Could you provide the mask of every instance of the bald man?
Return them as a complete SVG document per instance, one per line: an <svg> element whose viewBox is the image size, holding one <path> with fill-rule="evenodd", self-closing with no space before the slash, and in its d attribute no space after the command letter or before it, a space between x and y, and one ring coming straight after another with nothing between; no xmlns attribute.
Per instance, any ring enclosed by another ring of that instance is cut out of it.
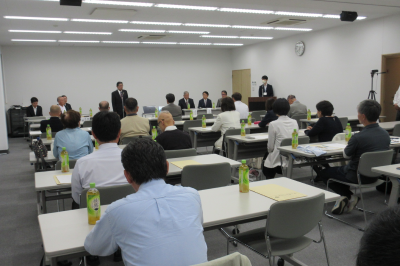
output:
<svg viewBox="0 0 400 266"><path fill-rule="evenodd" d="M99 103L99 111L109 111L110 109L109 102L107 101L103 101Z"/></svg>
<svg viewBox="0 0 400 266"><path fill-rule="evenodd" d="M47 125L50 125L52 132L57 132L63 130L63 126L60 119L61 111L60 107L57 105L52 105L50 108L50 113L49 111L50 118L49 120L45 120L41 121L41 124L40 129L42 133L46 132L46 129Z"/></svg>
<svg viewBox="0 0 400 266"><path fill-rule="evenodd" d="M190 137L187 133L177 129L175 122L170 112L166 111L162 111L158 118L158 123L159 127L163 133L157 136L156 141L166 150L174 150L187 149L192 148L192 143Z"/></svg>

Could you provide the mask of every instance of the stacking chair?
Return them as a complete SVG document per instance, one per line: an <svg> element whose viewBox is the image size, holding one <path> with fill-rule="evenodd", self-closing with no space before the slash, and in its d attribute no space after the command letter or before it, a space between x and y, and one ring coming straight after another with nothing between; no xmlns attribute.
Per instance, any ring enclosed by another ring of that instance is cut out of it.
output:
<svg viewBox="0 0 400 266"><path fill-rule="evenodd" d="M400 137L400 124L396 124L393 130L392 135L395 136Z"/></svg>
<svg viewBox="0 0 400 266"><path fill-rule="evenodd" d="M214 188L226 186L230 184L231 180L231 165L226 162L222 163L210 164L196 165L192 165L186 166L182 169L181 178L181 185L185 187L191 187L197 190L201 190Z"/></svg>
<svg viewBox="0 0 400 266"><path fill-rule="evenodd" d="M339 119L342 125L343 131L346 127L348 122L348 117L340 117L337 119Z"/></svg>
<svg viewBox="0 0 400 266"><path fill-rule="evenodd" d="M175 116L173 117L174 121L182 121L182 115L177 115L179 116Z"/></svg>
<svg viewBox="0 0 400 266"><path fill-rule="evenodd" d="M102 187L96 187L96 189L98 189L100 193L100 201L101 205L111 204L113 202L123 198L133 193L135 193L135 191L131 185L127 183L128 184L114 186ZM80 197L80 208L86 208L87 206L86 194L87 192L90 188L86 188L81 192Z"/></svg>
<svg viewBox="0 0 400 266"><path fill-rule="evenodd" d="M366 178L378 178L382 175L371 171L371 168L380 166L391 165L393 154L393 150L385 150L387 151L367 152L362 154L360 158L358 167L357 174L358 183L351 183L342 181L335 179L329 179L327 182L327 191L329 188L329 183L335 182L350 186L350 187L355 189L355 192L359 191L361 199L362 209L355 207L359 210L363 212L365 224L363 228L353 224L347 222L332 215L328 214L327 210L325 210L325 214L329 217L339 221L363 231L365 230L367 223L366 211L373 214L373 212L365 210L364 202L363 198L362 189L367 188L371 188L375 187L384 183L385 181L379 179L375 182L368 184L362 184L360 180L360 175Z"/></svg>
<svg viewBox="0 0 400 266"><path fill-rule="evenodd" d="M199 120L186 120L183 125L183 131L189 133L189 128L192 127L200 127L202 126L202 122L200 118Z"/></svg>
<svg viewBox="0 0 400 266"><path fill-rule="evenodd" d="M310 138L307 136L299 136L298 139L298 145L302 145L309 144L310 142ZM291 146L292 144L292 138L286 138L281 141L281 147L284 146ZM280 157L282 172L285 176L286 174L286 172L284 170L282 157L287 157L291 155L289 154L282 154L282 152L280 153ZM313 176L313 170L311 166L311 176Z"/></svg>
<svg viewBox="0 0 400 266"><path fill-rule="evenodd" d="M228 139L227 141L226 136L236 135L240 135L241 133L241 129L231 128L226 131L223 137L223 146L222 148L224 153L226 157L229 157L228 150ZM246 135L251 133L249 128L245 128Z"/></svg>
<svg viewBox="0 0 400 266"><path fill-rule="evenodd" d="M92 127L92 120L87 120L89 121L84 121L82 125L82 127Z"/></svg>
<svg viewBox="0 0 400 266"><path fill-rule="evenodd" d="M262 111L252 111L251 114L253 119L254 117L254 121L260 121L262 120L260 116L262 115L266 115L266 111L264 110L260 110Z"/></svg>
<svg viewBox="0 0 400 266"><path fill-rule="evenodd" d="M141 138L146 138L150 139L153 137L151 136L136 136L132 137L125 137L121 142L120 141L121 145L126 145L130 143L130 142L134 142Z"/></svg>
<svg viewBox="0 0 400 266"><path fill-rule="evenodd" d="M214 118L213 114L198 114L197 116L197 120L200 120L200 122L203 116L204 115L206 119L214 119Z"/></svg>
<svg viewBox="0 0 400 266"><path fill-rule="evenodd" d="M261 228L251 230L246 232L231 236L222 229L221 230L227 237L227 252L229 255L229 243L234 241L242 245L269 260L270 266L275 265L275 256L283 258L278 261L278 265L284 265L284 260L294 265L306 265L293 257L293 254L306 248L312 243L319 243L323 242L328 266L329 266L329 259L322 227L322 219L325 197L324 192L315 196L291 200L276 202L272 204L266 222L266 226ZM317 226L319 227L320 239L317 241L304 236Z"/></svg>
<svg viewBox="0 0 400 266"><path fill-rule="evenodd" d="M185 157L196 156L197 154L197 150L193 148L189 149L173 150L165 150L166 159L176 158Z"/></svg>
<svg viewBox="0 0 400 266"><path fill-rule="evenodd" d="M303 114L305 115L293 115L291 118L297 121L299 129L302 129L302 121L301 123L300 119L307 119L307 114Z"/></svg>
<svg viewBox="0 0 400 266"><path fill-rule="evenodd" d="M143 110L142 117L150 116L154 116L156 108L155 106L143 106Z"/></svg>
<svg viewBox="0 0 400 266"><path fill-rule="evenodd" d="M243 255L238 252L236 252L229 255L204 263L193 265L191 266L251 266L251 263L247 256Z"/></svg>

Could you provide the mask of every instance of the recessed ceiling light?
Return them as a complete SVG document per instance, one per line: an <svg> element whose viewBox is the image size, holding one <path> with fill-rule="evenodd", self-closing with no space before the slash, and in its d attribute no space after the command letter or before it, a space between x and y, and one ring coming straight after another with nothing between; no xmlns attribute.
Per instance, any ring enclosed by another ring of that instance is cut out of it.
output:
<svg viewBox="0 0 400 266"><path fill-rule="evenodd" d="M211 43L188 43L187 43L182 42L178 44L182 45L211 45Z"/></svg>
<svg viewBox="0 0 400 266"><path fill-rule="evenodd" d="M244 44L234 43L215 43L212 45L227 46L241 46Z"/></svg>
<svg viewBox="0 0 400 266"><path fill-rule="evenodd" d="M273 37L261 37L247 36L241 36L238 38L243 39L273 39Z"/></svg>
<svg viewBox="0 0 400 266"><path fill-rule="evenodd" d="M216 24L206 24L190 23L185 23L184 26L188 26L205 27L214 27L227 28L231 27L230 25Z"/></svg>
<svg viewBox="0 0 400 266"><path fill-rule="evenodd" d="M290 28L278 27L273 28L276 30L280 30L295 31L310 31L313 29L303 28Z"/></svg>
<svg viewBox="0 0 400 266"><path fill-rule="evenodd" d="M269 30L273 29L273 27L269 27L257 26L253 26L237 25L233 25L232 28L236 28L249 29L256 29L265 30Z"/></svg>
<svg viewBox="0 0 400 266"><path fill-rule="evenodd" d="M66 18L60 18L42 17L34 17L16 16L4 16L5 19L13 19L30 20L37 20L54 21L67 21L70 19Z"/></svg>
<svg viewBox="0 0 400 266"><path fill-rule="evenodd" d="M293 12L279 11L274 13L276 14L274 15L279 15L292 16L296 16L313 17L320 17L324 16L322 14L312 13L305 13Z"/></svg>
<svg viewBox="0 0 400 266"><path fill-rule="evenodd" d="M170 22L156 22L140 21L132 21L129 23L136 24L153 25L163 25L178 26L182 25L182 23Z"/></svg>
<svg viewBox="0 0 400 266"><path fill-rule="evenodd" d="M73 31L64 31L65 34L85 34L100 35L112 35L112 32L89 32Z"/></svg>
<svg viewBox="0 0 400 266"><path fill-rule="evenodd" d="M102 23L119 23L124 24L122 23L127 23L130 21L122 20L107 20L91 19L71 19L71 21L78 22L85 22Z"/></svg>
<svg viewBox="0 0 400 266"><path fill-rule="evenodd" d="M49 31L33 30L9 30L9 32L22 33L53 33L57 34L58 33L62 33L62 31Z"/></svg>
<svg viewBox="0 0 400 266"><path fill-rule="evenodd" d="M340 15L323 15L323 18L328 18L339 19L340 17Z"/></svg>
<svg viewBox="0 0 400 266"><path fill-rule="evenodd" d="M185 34L208 34L211 32L199 31L175 31L169 30L168 33L172 33Z"/></svg>
<svg viewBox="0 0 400 266"><path fill-rule="evenodd" d="M166 31L164 30L151 30L135 29L120 29L117 31L126 32L142 32L157 33L163 33Z"/></svg>
<svg viewBox="0 0 400 266"><path fill-rule="evenodd" d="M141 42L135 41L102 41L100 42L105 43L120 44L138 44Z"/></svg>
<svg viewBox="0 0 400 266"><path fill-rule="evenodd" d="M155 4L153 3L134 2L116 1L108 1L90 0L84 0L83 3L94 4L114 5L127 6L136 6L147 7L151 7Z"/></svg>
<svg viewBox="0 0 400 266"><path fill-rule="evenodd" d="M173 45L178 43L176 42L142 42L142 44L164 44Z"/></svg>
<svg viewBox="0 0 400 266"><path fill-rule="evenodd" d="M11 39L11 41L16 42L56 42L56 40L44 40L28 39Z"/></svg>
<svg viewBox="0 0 400 266"><path fill-rule="evenodd" d="M68 43L98 43L101 41L89 40L60 40L57 42Z"/></svg>
<svg viewBox="0 0 400 266"><path fill-rule="evenodd" d="M275 11L263 10L259 10L247 9L229 8L221 8L217 11L226 12L230 12L247 13L264 14L273 14L274 12Z"/></svg>
<svg viewBox="0 0 400 266"><path fill-rule="evenodd" d="M239 38L238 36L229 36L213 35L203 35L199 37L210 38L228 38L232 39Z"/></svg>
<svg viewBox="0 0 400 266"><path fill-rule="evenodd" d="M165 4L156 4L155 7L164 8L182 9L198 10L213 11L217 10L218 9L217 7L199 6L183 5Z"/></svg>

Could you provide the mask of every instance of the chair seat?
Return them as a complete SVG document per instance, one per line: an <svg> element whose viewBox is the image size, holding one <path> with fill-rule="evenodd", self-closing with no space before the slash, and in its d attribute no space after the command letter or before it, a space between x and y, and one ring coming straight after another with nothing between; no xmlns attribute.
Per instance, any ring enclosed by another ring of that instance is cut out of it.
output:
<svg viewBox="0 0 400 266"><path fill-rule="evenodd" d="M385 183L385 181L378 179L376 182L368 184L361 184L361 188L368 188L375 187L384 183ZM333 178L328 180L343 184L348 185L351 187L360 187L358 183L352 183L341 181Z"/></svg>
<svg viewBox="0 0 400 266"><path fill-rule="evenodd" d="M272 250L271 255L274 256L278 256L296 253L306 248L312 243L312 239L303 236L295 239L277 239L270 236L271 250ZM232 236L240 241L250 246L254 249L263 254L267 257L267 248L265 236L265 228L260 228L252 230Z"/></svg>

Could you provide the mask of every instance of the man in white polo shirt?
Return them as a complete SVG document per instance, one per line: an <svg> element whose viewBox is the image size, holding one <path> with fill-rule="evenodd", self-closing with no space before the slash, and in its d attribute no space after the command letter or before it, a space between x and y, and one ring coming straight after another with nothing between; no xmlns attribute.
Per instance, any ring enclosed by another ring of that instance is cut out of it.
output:
<svg viewBox="0 0 400 266"><path fill-rule="evenodd" d="M249 110L248 105L247 105L241 101L242 97L243 96L239 93L237 92L232 95L232 98L234 102L236 110L237 111L240 113L240 119L247 119L247 118L249 114Z"/></svg>

